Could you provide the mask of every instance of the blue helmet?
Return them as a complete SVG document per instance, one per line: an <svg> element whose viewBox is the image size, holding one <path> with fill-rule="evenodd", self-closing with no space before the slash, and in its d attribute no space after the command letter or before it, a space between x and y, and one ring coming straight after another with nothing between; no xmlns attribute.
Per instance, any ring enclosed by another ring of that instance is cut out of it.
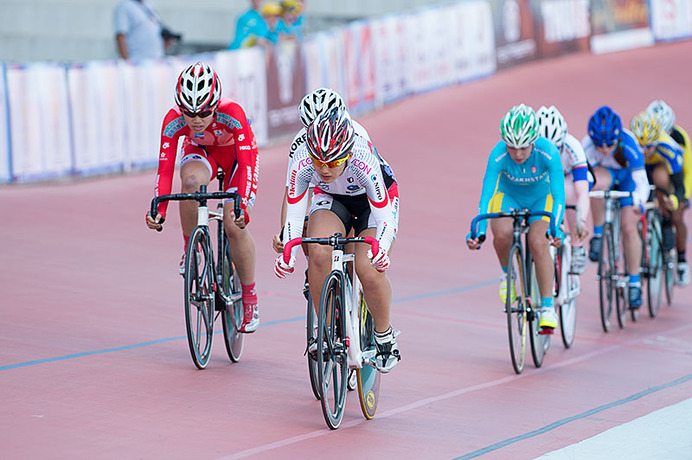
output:
<svg viewBox="0 0 692 460"><path fill-rule="evenodd" d="M588 133L594 145L598 146L613 145L617 143L620 139L622 131L622 125L620 116L607 106L602 106L595 112L589 120L588 127Z"/></svg>

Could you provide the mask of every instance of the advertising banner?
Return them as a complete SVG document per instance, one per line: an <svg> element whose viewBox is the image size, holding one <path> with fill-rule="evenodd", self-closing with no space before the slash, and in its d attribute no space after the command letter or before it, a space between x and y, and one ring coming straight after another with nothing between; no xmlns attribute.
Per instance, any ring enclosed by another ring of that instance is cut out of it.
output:
<svg viewBox="0 0 692 460"><path fill-rule="evenodd" d="M66 71L62 65L50 63L37 63L24 66L8 66L7 71L7 82L9 105L9 113L11 120L11 159L13 179L19 182L52 178L70 174L72 170L72 155L70 119L66 79Z"/></svg>
<svg viewBox="0 0 692 460"><path fill-rule="evenodd" d="M373 108L375 99L375 75L374 54L372 40L372 34L369 23L365 21L351 23L344 28L343 42L344 52L344 70L347 90L344 96L349 109L354 115Z"/></svg>
<svg viewBox="0 0 692 460"><path fill-rule="evenodd" d="M10 149L10 144L9 119L7 111L8 105L5 67L4 63L0 63L0 183L10 182L11 178Z"/></svg>
<svg viewBox="0 0 692 460"><path fill-rule="evenodd" d="M529 0L491 0L492 13L494 22L496 49L496 55L498 68L504 68L535 59L537 55L537 45L534 35L535 31L533 18Z"/></svg>
<svg viewBox="0 0 692 460"><path fill-rule="evenodd" d="M455 18L456 27L451 31L450 42L456 82L465 82L493 74L496 70L495 39L490 3L484 0L470 1L456 4L447 14Z"/></svg>
<svg viewBox="0 0 692 460"><path fill-rule="evenodd" d="M688 38L692 36L692 0L650 0L651 14L651 27L656 40L665 41Z"/></svg>
<svg viewBox="0 0 692 460"><path fill-rule="evenodd" d="M305 94L305 80L302 53L300 44L295 41L287 41L266 50L267 56L266 82L268 126L268 134L270 138L295 133L302 127L299 117L298 105Z"/></svg>
<svg viewBox="0 0 692 460"><path fill-rule="evenodd" d="M535 35L538 47L538 52L541 58L558 56L570 52L588 50L591 31L589 8L589 0L533 0L533 14L535 25Z"/></svg>
<svg viewBox="0 0 692 460"><path fill-rule="evenodd" d="M373 47L375 70L375 99L378 106L400 99L410 93L406 76L407 56L408 47L405 38L405 29L403 17L392 15L373 20L371 24L371 31L373 39Z"/></svg>
<svg viewBox="0 0 692 460"><path fill-rule="evenodd" d="M349 100L345 80L345 73L341 70L345 68L344 57L344 33L342 29L333 31L321 33L308 37L303 43L304 62L306 85L306 93L321 87L331 88L339 93L344 99Z"/></svg>
<svg viewBox="0 0 692 460"><path fill-rule="evenodd" d="M86 175L122 170L125 156L125 124L124 97L122 83L115 61L94 61L83 65L75 65L68 68L68 82L73 143L74 147L74 169L77 174Z"/></svg>
<svg viewBox="0 0 692 460"><path fill-rule="evenodd" d="M592 36L590 40L591 51L597 54L653 45L653 34L649 28L649 13L647 0L592 0L591 7Z"/></svg>
<svg viewBox="0 0 692 460"><path fill-rule="evenodd" d="M216 65L215 69L222 81L223 87L223 95L232 99L239 103L243 108L254 132L258 145L266 145L269 137L268 131L267 72L266 57L263 48L259 47L216 53Z"/></svg>

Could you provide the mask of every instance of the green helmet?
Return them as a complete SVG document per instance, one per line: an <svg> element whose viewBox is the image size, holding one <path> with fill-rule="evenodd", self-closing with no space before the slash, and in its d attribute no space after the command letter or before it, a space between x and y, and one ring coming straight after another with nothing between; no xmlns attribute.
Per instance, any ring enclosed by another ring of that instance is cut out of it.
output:
<svg viewBox="0 0 692 460"><path fill-rule="evenodd" d="M534 111L531 107L521 104L513 107L502 119L500 130L502 139L504 140L508 147L519 148L524 148L534 143L539 136L539 129L536 116Z"/></svg>

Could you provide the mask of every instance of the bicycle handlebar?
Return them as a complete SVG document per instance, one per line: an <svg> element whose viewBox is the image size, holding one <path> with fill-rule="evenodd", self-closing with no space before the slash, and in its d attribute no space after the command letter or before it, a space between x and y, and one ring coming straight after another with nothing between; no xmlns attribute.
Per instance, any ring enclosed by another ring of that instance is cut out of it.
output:
<svg viewBox="0 0 692 460"><path fill-rule="evenodd" d="M472 220L470 234L471 232L471 238L475 239L477 236L478 225L481 220L506 217L510 217L516 219L527 218L533 216L542 216L550 218L550 235L557 236L556 228L553 214L549 212L545 211L515 210L511 211L506 211L491 213L481 214L477 216ZM481 242L483 242L485 238L482 239ZM485 235L481 235L483 238Z"/></svg>
<svg viewBox="0 0 692 460"><path fill-rule="evenodd" d="M299 244L306 243L318 244L334 246L352 243L365 243L370 244L373 254L377 254L379 251L379 243L377 239L369 236L363 237L343 237L336 235L324 238L295 238L287 242L284 246L283 255L284 261L287 265L290 260L291 251L293 247Z"/></svg>
<svg viewBox="0 0 692 460"><path fill-rule="evenodd" d="M629 191L607 190L601 190L597 191L589 191L589 197L594 198L622 198L632 196L634 196L634 192Z"/></svg>
<svg viewBox="0 0 692 460"><path fill-rule="evenodd" d="M154 219L158 213L157 209L160 203L167 201L180 201L195 200L201 203L210 199L234 199L234 213L237 219L242 213L241 206L241 198L239 194L235 192L224 192L220 191L216 192L199 191L194 193L186 194L175 194L163 195L153 198L151 204L150 214ZM162 218L162 220L158 223L162 224L166 220ZM206 190L206 187L202 186L200 190Z"/></svg>

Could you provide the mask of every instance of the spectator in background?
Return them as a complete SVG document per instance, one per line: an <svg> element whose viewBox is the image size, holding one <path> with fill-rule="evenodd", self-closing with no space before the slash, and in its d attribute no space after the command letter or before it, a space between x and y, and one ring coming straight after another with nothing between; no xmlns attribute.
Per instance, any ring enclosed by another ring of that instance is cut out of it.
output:
<svg viewBox="0 0 692 460"><path fill-rule="evenodd" d="M234 39L230 44L228 49L237 49L252 46L256 44L257 38L267 26L260 12L261 0L251 0L251 8L241 15L237 20Z"/></svg>
<svg viewBox="0 0 692 460"><path fill-rule="evenodd" d="M263 35L258 40L258 44L266 46L275 45L279 43L282 38L288 38L289 32L283 19L283 14L284 10L278 2L266 2L261 9L262 16L267 26L267 28Z"/></svg>
<svg viewBox="0 0 692 460"><path fill-rule="evenodd" d="M304 18L302 14L304 3L302 0L283 0L281 3L283 20L289 35L299 40L302 40L304 35Z"/></svg>
<svg viewBox="0 0 692 460"><path fill-rule="evenodd" d="M167 48L172 44L174 39L180 39L180 35L174 34L163 27L158 14L149 0L120 0L114 11L114 26L116 34L116 42L119 56L124 59L154 59L163 57ZM162 36L165 30L166 37Z"/></svg>

